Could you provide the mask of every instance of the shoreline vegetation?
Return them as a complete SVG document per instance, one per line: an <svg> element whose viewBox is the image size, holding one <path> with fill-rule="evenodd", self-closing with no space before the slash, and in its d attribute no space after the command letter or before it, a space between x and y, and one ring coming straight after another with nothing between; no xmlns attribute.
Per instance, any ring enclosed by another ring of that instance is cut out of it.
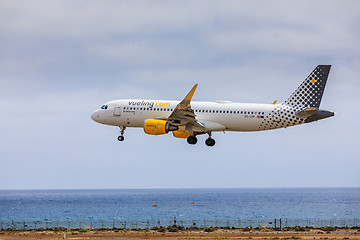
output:
<svg viewBox="0 0 360 240"><path fill-rule="evenodd" d="M322 227L318 228L310 227L288 227L280 229L270 228L237 228L221 227L217 228L209 227L204 228L192 227L185 227L175 225L166 227L154 227L150 229L128 229L118 228L80 229L54 228L46 229L42 228L25 230L21 229L0 229L0 239L97 239L101 238L116 239L267 239L271 240L276 239L335 239L360 239L360 226L352 227Z"/></svg>

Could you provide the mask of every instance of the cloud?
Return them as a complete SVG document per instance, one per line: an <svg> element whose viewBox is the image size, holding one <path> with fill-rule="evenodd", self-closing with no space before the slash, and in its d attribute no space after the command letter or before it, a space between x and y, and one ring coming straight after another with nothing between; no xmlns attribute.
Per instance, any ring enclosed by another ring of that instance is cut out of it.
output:
<svg viewBox="0 0 360 240"><path fill-rule="evenodd" d="M265 1L50 1L26 1L0 1L0 105L3 114L0 120L0 129L3 140L0 144L0 162L4 171L0 178L0 188L59 188L196 187L263 187L292 186L358 186L359 178L353 169L358 169L357 137L360 133L357 122L360 114L352 107L360 102L358 95L360 87L359 36L360 10L358 1ZM287 129L258 133L214 133L217 145L211 149L203 145L206 136L200 136L197 146L190 146L184 141L168 135L155 137L144 134L142 129L127 129L125 142L117 143L118 128L93 123L89 116L97 108L107 101L124 98L175 99L181 100L194 83L200 83L193 99L211 101L220 99L238 102L257 102L270 103L274 100L284 101L317 64L333 64L322 104L322 108L335 110L335 118ZM307 178L296 175L300 170ZM169 181L175 174L177 181ZM339 173L338 180L332 177Z"/></svg>

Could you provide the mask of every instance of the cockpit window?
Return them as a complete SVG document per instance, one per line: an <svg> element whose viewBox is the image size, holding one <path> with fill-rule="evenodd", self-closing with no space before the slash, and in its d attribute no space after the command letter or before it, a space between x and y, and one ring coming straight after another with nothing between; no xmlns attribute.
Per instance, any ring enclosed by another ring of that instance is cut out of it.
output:
<svg viewBox="0 0 360 240"><path fill-rule="evenodd" d="M104 105L100 108L103 109L107 109L109 107L106 105Z"/></svg>

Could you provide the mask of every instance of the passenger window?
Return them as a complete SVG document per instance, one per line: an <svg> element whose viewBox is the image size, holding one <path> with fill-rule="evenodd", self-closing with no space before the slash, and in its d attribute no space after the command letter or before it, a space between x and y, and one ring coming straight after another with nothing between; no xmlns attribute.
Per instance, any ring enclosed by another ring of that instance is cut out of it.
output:
<svg viewBox="0 0 360 240"><path fill-rule="evenodd" d="M232 111L229 112L232 113Z"/></svg>
<svg viewBox="0 0 360 240"><path fill-rule="evenodd" d="M226 112L229 113L229 111Z"/></svg>

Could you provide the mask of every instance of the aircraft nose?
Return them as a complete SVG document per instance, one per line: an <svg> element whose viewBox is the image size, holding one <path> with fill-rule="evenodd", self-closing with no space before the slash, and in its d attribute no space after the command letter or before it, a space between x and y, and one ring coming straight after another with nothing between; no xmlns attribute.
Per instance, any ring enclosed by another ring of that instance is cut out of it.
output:
<svg viewBox="0 0 360 240"><path fill-rule="evenodd" d="M99 112L97 111L93 112L91 115L91 119L96 122L99 122L100 118Z"/></svg>

